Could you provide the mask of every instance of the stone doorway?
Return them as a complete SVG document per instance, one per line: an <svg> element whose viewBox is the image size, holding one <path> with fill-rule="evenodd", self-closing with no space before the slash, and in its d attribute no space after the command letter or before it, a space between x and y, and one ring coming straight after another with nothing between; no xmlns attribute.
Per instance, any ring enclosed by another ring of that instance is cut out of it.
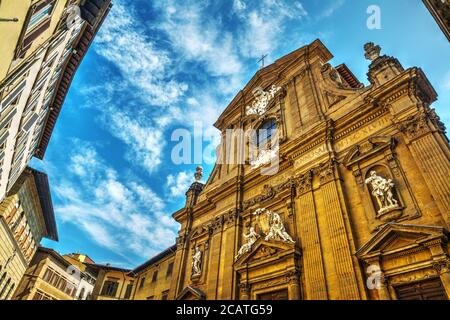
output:
<svg viewBox="0 0 450 320"><path fill-rule="evenodd" d="M427 280L405 285L402 285L395 288L396 294L398 300L449 300L444 289L441 280L438 278L434 278L436 279Z"/></svg>
<svg viewBox="0 0 450 320"><path fill-rule="evenodd" d="M257 300L289 300L288 291L287 289L282 289L284 290L279 290L265 293L259 294L257 296Z"/></svg>

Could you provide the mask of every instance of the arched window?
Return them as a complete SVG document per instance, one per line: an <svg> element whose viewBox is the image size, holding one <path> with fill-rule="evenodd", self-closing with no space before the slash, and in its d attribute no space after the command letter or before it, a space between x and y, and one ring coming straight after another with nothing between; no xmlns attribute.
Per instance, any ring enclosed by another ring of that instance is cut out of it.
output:
<svg viewBox="0 0 450 320"><path fill-rule="evenodd" d="M15 284L13 283L5 297L5 300L7 300L11 298L14 292Z"/></svg>
<svg viewBox="0 0 450 320"><path fill-rule="evenodd" d="M5 271L0 279L0 288L3 283L6 277L6 273Z"/></svg>
<svg viewBox="0 0 450 320"><path fill-rule="evenodd" d="M270 119L262 123L262 125L258 128L257 133L257 148L259 149L264 148L266 149L271 147L270 143L273 137L275 136L277 128L276 122L274 119Z"/></svg>
<svg viewBox="0 0 450 320"><path fill-rule="evenodd" d="M83 300L85 291L85 288L83 287L80 292L78 298L79 300Z"/></svg>
<svg viewBox="0 0 450 320"><path fill-rule="evenodd" d="M9 278L3 287L0 292L0 301L3 297L3 296L11 281L11 278Z"/></svg>

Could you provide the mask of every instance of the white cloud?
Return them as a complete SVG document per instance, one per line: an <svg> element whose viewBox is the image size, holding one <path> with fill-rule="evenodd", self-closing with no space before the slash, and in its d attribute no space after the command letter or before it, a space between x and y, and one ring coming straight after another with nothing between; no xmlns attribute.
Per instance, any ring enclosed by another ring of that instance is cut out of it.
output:
<svg viewBox="0 0 450 320"><path fill-rule="evenodd" d="M283 37L282 35L286 20L301 19L308 15L301 2L297 1L293 2L289 1L265 0L251 3L253 5L238 5L237 15L241 20L244 25L238 36L239 42L239 47L243 55L248 57L257 58L264 54L268 54L274 52Z"/></svg>
<svg viewBox="0 0 450 320"><path fill-rule="evenodd" d="M174 49L185 55L185 59L198 61L205 64L207 71L214 76L235 76L242 70L242 66L235 49L232 34L223 28L220 23L220 19L206 15L204 11L204 5L197 1L172 1L168 9L166 1L156 3L165 13L163 21L158 23L158 27L166 33L174 48Z"/></svg>
<svg viewBox="0 0 450 320"><path fill-rule="evenodd" d="M330 5L326 6L323 10L317 17L319 19L327 18L331 16L339 9L345 4L345 0L333 0Z"/></svg>
<svg viewBox="0 0 450 320"><path fill-rule="evenodd" d="M54 187L59 201L55 208L58 217L65 223L70 223L82 230L99 245L113 251L118 254L125 256L131 252L135 255L146 258L173 244L176 236L177 224L165 210L165 203L149 186L135 179L131 179L118 174L113 168L105 164L94 148L85 142L74 147L66 174L60 176ZM92 163L95 163L95 174L87 175L92 167ZM89 161L80 161L80 157L89 156Z"/></svg>
<svg viewBox="0 0 450 320"><path fill-rule="evenodd" d="M138 20L131 11L132 7L127 5L126 7L117 1L114 6L96 38L96 43L94 47L96 52L115 65L123 77L130 85L134 86L143 91L143 95L150 104L161 105L168 105L179 99L188 88L186 84L178 81L168 76L172 67L172 62L167 51L156 49L154 43L147 38L137 22Z"/></svg>
<svg viewBox="0 0 450 320"><path fill-rule="evenodd" d="M110 132L116 137L120 139L131 148L127 155L128 159L132 162L146 168L149 172L153 172L161 163L162 154L165 143L164 142L163 132L162 128L153 126L146 126L142 124L138 120L118 111L116 111L109 116L109 124Z"/></svg>
<svg viewBox="0 0 450 320"><path fill-rule="evenodd" d="M171 174L167 177L167 186L169 189L172 197L179 197L184 195L187 191L193 181L192 174L188 174L187 172L183 171L181 172L180 172L175 176Z"/></svg>

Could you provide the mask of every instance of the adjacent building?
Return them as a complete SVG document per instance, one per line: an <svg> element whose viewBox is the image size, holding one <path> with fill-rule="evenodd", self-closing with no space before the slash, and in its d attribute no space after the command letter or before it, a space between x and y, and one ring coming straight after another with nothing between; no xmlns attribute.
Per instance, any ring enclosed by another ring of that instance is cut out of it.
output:
<svg viewBox="0 0 450 320"><path fill-rule="evenodd" d="M111 6L110 0L26 0L22 1L0 1L0 54L1 58L0 63L0 201L3 200L33 156L42 159L48 144L53 129L73 77L95 35Z"/></svg>
<svg viewBox="0 0 450 320"><path fill-rule="evenodd" d="M80 281L80 275L70 262L66 260L58 253L52 249L39 247L21 281L13 298L15 300L72 300L77 299L78 288Z"/></svg>
<svg viewBox="0 0 450 320"><path fill-rule="evenodd" d="M96 272L96 283L92 295L92 300L129 300L131 299L135 281L130 269L115 267L108 264L107 265L97 264L87 264L88 267Z"/></svg>
<svg viewBox="0 0 450 320"><path fill-rule="evenodd" d="M423 0L424 3L441 29L448 40L450 42L450 0Z"/></svg>
<svg viewBox="0 0 450 320"><path fill-rule="evenodd" d="M94 261L88 256L84 254L78 253L73 253L64 255L62 257L72 265L72 269L80 275L76 293L75 298L79 300L92 300L92 295L95 286L97 274L96 269L89 267L89 264L94 264Z"/></svg>
<svg viewBox="0 0 450 320"><path fill-rule="evenodd" d="M128 273L125 269L103 281L103 288L125 288L126 283L136 283L132 299L179 299L304 300L347 299L402 300L421 299L447 300L450 296L450 253L448 244L450 220L450 148L444 126L432 106L438 95L421 69L416 67L404 68L396 58L382 54L379 46L369 43L364 46L365 56L370 62L367 75L370 85L364 86L344 64L334 67L329 62L333 56L321 41L317 40L259 70L224 110L215 124L223 136L216 163L206 183L201 182L202 170L199 166L195 176L196 180L187 191L185 207L174 213L173 218L182 225L175 245ZM120 282L127 274L134 278Z"/></svg>
<svg viewBox="0 0 450 320"><path fill-rule="evenodd" d="M174 270L174 262L176 249L175 245L163 251L141 265L132 270L131 273L135 278L135 286L132 297L133 300L167 300L168 298Z"/></svg>
<svg viewBox="0 0 450 320"><path fill-rule="evenodd" d="M10 299L18 285L30 263L43 237L56 241L58 240L55 218L49 187L47 175L32 168L26 168L10 191L6 198L0 205L0 299Z"/></svg>

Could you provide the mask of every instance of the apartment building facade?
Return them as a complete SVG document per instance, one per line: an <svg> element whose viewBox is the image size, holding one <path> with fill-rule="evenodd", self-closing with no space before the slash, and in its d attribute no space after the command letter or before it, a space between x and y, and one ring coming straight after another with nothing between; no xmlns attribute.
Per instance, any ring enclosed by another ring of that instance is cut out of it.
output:
<svg viewBox="0 0 450 320"><path fill-rule="evenodd" d="M43 159L52 131L73 77L96 33L111 6L110 0L28 0L26 1L1 1L0 9L0 38L5 40L0 45L0 124L0 201L3 200L33 156Z"/></svg>
<svg viewBox="0 0 450 320"><path fill-rule="evenodd" d="M0 299L6 300L11 298L30 263L43 237L56 241L58 240L57 230L47 176L46 174L30 168L26 168L14 185L7 197L0 205Z"/></svg>

